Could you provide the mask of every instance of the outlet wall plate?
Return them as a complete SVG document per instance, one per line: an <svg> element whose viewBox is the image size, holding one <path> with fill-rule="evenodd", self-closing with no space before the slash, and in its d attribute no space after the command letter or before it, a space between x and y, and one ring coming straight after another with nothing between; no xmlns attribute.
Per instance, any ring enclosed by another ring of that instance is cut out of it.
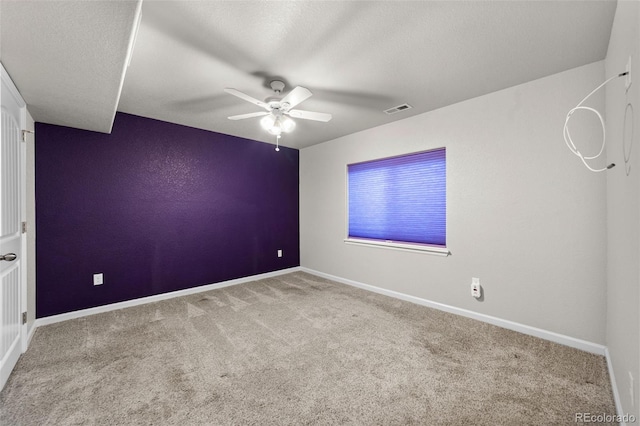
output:
<svg viewBox="0 0 640 426"><path fill-rule="evenodd" d="M472 297L476 298L480 298L481 296L481 289L480 282L479 278L472 278L471 289L471 293Z"/></svg>
<svg viewBox="0 0 640 426"><path fill-rule="evenodd" d="M97 274L93 274L93 286L102 285L104 281L103 273L95 273Z"/></svg>

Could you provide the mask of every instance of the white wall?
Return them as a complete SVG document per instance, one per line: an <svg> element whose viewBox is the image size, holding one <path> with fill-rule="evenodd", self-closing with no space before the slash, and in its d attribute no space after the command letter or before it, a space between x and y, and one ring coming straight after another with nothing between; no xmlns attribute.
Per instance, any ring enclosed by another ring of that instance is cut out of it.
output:
<svg viewBox="0 0 640 426"><path fill-rule="evenodd" d="M376 128L303 149L300 156L301 265L314 270L601 344L605 343L606 269L606 176L590 173L564 145L562 131L566 113L603 80L604 62L598 62ZM452 256L446 257L345 244L346 164L433 148L447 147L447 240ZM576 114L575 136L588 151L600 138L599 121ZM471 277L479 277L485 292L484 302L470 297ZM604 111L604 93L598 93L591 105Z"/></svg>
<svg viewBox="0 0 640 426"><path fill-rule="evenodd" d="M607 77L624 72L630 54L632 58L632 85L627 93L623 77L608 84L606 95L606 109L608 144L607 155L609 160L616 163L616 167L607 173L608 239L608 274L607 342L623 413L630 413L640 419L640 401L639 397L640 367L639 343L640 327L640 270L639 266L640 258L640 123L638 119L640 112L640 3L636 1L619 1L617 7L605 65ZM628 111L625 135L625 108L629 102L635 109L633 115ZM631 161L625 166L623 150L625 145ZM634 377L633 398L631 397L629 372ZM630 136L633 128L633 142Z"/></svg>

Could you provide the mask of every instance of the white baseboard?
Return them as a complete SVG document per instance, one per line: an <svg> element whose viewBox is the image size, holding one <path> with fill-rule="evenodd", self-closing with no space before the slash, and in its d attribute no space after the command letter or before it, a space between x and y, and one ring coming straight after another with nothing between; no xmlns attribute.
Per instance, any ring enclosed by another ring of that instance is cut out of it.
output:
<svg viewBox="0 0 640 426"><path fill-rule="evenodd" d="M68 320L130 307L193 294L235 285L258 280L286 274L293 272L300 271L300 266L286 269L220 282L191 288L187 289L140 298L111 304L97 307L80 310L36 319L30 333L30 337L37 327L56 323Z"/></svg>
<svg viewBox="0 0 640 426"><path fill-rule="evenodd" d="M607 363L608 371L610 378L616 410L618 415L622 416L624 414L622 410L622 406L619 393L617 386L616 380L611 358L609 352L608 348L605 348L605 356ZM620 425L624 426L627 424L621 421Z"/></svg>
<svg viewBox="0 0 640 426"><path fill-rule="evenodd" d="M370 285L313 270L302 266L300 270L314 275L363 289L439 310L470 318L504 328L550 341L598 355L605 355L606 351L606 347L602 345L534 327L456 307L390 290Z"/></svg>
<svg viewBox="0 0 640 426"><path fill-rule="evenodd" d="M31 325L27 332L27 339L26 346L28 347L35 333L35 331L37 328L36 322L34 321Z"/></svg>

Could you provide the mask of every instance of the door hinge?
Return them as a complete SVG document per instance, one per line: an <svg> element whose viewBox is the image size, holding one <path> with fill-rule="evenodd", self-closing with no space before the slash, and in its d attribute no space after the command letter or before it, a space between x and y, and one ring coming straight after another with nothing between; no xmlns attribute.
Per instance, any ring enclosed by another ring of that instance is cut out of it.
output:
<svg viewBox="0 0 640 426"><path fill-rule="evenodd" d="M23 129L22 132L22 142L26 142L27 140L27 134L33 134L36 132L29 130Z"/></svg>
<svg viewBox="0 0 640 426"><path fill-rule="evenodd" d="M26 324L27 322L27 312L23 312L22 315L22 324Z"/></svg>
<svg viewBox="0 0 640 426"><path fill-rule="evenodd" d="M27 222L25 221L23 221L21 225L21 232L24 233L22 234L27 233Z"/></svg>

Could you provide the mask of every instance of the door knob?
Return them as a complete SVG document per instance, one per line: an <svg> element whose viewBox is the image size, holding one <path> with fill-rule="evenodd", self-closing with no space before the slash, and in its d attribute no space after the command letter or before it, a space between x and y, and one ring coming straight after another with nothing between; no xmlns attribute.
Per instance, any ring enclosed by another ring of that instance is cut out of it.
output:
<svg viewBox="0 0 640 426"><path fill-rule="evenodd" d="M5 261L14 261L17 257L18 256L14 253L8 253L4 255L0 255L0 261L4 260Z"/></svg>

